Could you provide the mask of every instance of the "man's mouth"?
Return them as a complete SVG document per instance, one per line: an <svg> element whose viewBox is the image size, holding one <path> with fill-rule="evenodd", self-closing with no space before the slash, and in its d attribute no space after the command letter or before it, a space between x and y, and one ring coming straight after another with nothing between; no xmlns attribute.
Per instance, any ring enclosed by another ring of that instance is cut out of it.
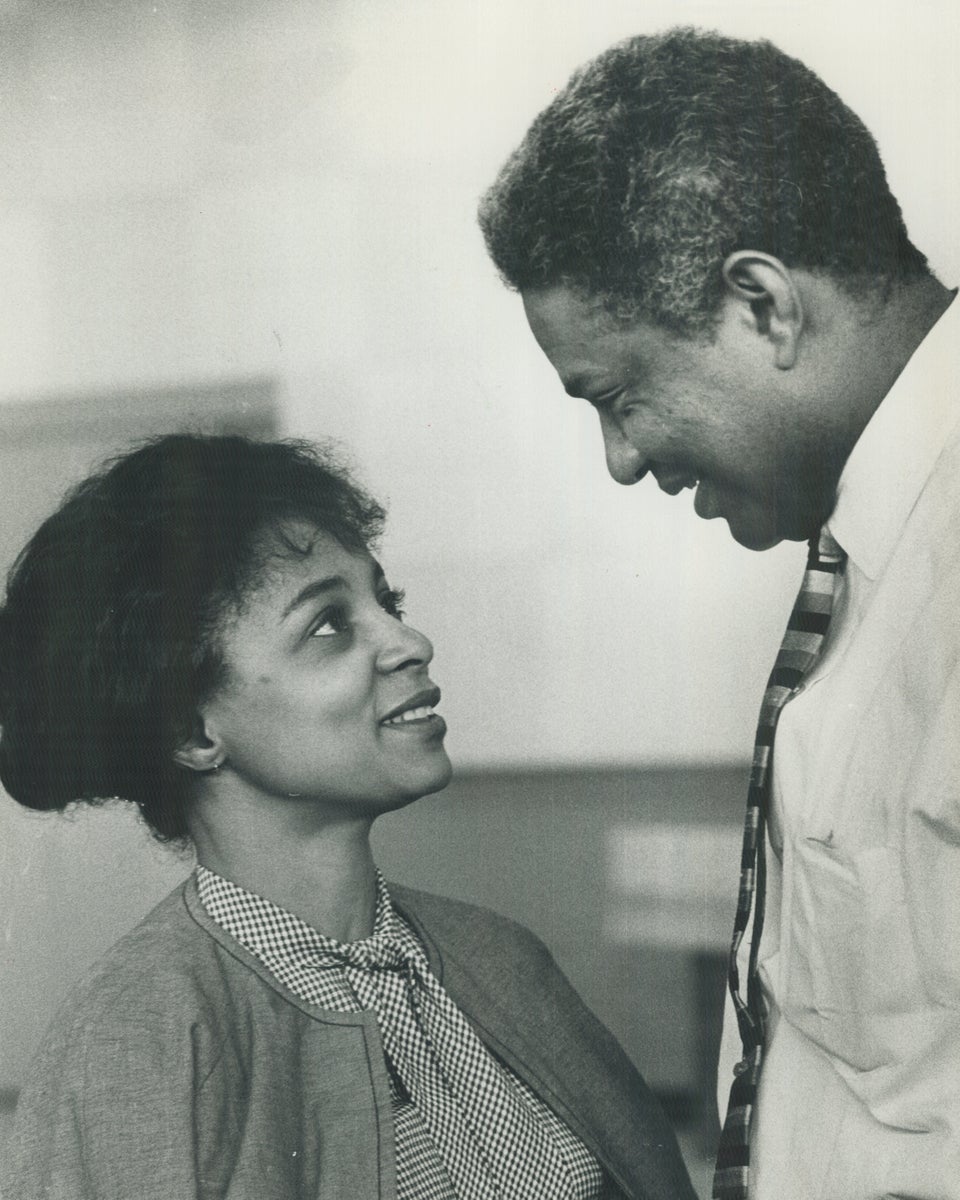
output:
<svg viewBox="0 0 960 1200"><path fill-rule="evenodd" d="M658 485L662 491L670 495L677 495L683 490L696 487L699 480L697 474L688 470L669 468L654 472Z"/></svg>
<svg viewBox="0 0 960 1200"><path fill-rule="evenodd" d="M709 480L701 480L695 494L694 509L698 516L706 520L714 519L721 516L720 500L716 488L712 486Z"/></svg>
<svg viewBox="0 0 960 1200"><path fill-rule="evenodd" d="M672 496L688 489L695 489L694 508L697 515L704 519L712 519L721 515L720 500L715 487L709 478L701 477L696 471L678 466L668 466L654 469L654 473L661 490Z"/></svg>

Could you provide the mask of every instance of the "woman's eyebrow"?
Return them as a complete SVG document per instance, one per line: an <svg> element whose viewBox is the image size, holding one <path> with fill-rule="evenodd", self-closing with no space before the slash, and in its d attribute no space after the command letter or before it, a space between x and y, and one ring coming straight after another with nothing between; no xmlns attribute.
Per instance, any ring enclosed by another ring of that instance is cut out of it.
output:
<svg viewBox="0 0 960 1200"><path fill-rule="evenodd" d="M351 586L349 581L343 575L334 575L307 583L286 606L280 620L284 620L304 604L338 588L349 590ZM385 580L385 575L380 563L372 559L371 566L371 574L374 587Z"/></svg>
<svg viewBox="0 0 960 1200"><path fill-rule="evenodd" d="M318 597L338 588L348 588L349 584L343 576L335 575L310 582L302 588L284 609L281 619L285 620L291 613L304 604Z"/></svg>

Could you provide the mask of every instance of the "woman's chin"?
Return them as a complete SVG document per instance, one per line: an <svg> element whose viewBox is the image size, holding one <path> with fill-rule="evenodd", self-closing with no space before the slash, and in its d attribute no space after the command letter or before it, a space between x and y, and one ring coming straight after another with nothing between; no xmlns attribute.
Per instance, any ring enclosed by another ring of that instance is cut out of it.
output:
<svg viewBox="0 0 960 1200"><path fill-rule="evenodd" d="M453 767L445 751L441 748L437 756L437 761L433 771L426 775L423 782L418 788L416 794L411 799L417 799L434 794L445 789L451 780L453 773Z"/></svg>
<svg viewBox="0 0 960 1200"><path fill-rule="evenodd" d="M409 777L394 789L371 800L362 806L368 815L377 816L398 811L425 797L442 791L449 783L453 774L453 767L445 753L441 752L432 770L418 773L416 777Z"/></svg>

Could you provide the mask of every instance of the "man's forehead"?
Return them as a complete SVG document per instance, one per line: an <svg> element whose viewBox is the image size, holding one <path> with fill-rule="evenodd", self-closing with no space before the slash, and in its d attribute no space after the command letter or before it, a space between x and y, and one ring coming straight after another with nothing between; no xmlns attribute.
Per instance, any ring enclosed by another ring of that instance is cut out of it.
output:
<svg viewBox="0 0 960 1200"><path fill-rule="evenodd" d="M563 283L523 291L521 295L528 321L535 336L540 340L541 334L550 340L561 336L566 340L582 337L595 337L598 333L615 328L612 319L599 298L588 296Z"/></svg>
<svg viewBox="0 0 960 1200"><path fill-rule="evenodd" d="M595 383L598 376L621 365L634 356L650 331L640 322L630 326L617 323L600 300L584 296L569 287L558 285L523 292L522 297L528 322L538 344L557 371L566 390L572 395L581 395Z"/></svg>

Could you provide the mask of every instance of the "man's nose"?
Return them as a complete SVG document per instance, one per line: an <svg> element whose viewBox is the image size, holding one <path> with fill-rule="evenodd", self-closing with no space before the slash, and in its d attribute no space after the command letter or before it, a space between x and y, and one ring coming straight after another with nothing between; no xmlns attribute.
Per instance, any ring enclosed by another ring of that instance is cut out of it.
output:
<svg viewBox="0 0 960 1200"><path fill-rule="evenodd" d="M647 471L644 455L626 438L618 423L608 416L601 414L601 425L608 471L614 480L625 486L631 485L643 478Z"/></svg>

